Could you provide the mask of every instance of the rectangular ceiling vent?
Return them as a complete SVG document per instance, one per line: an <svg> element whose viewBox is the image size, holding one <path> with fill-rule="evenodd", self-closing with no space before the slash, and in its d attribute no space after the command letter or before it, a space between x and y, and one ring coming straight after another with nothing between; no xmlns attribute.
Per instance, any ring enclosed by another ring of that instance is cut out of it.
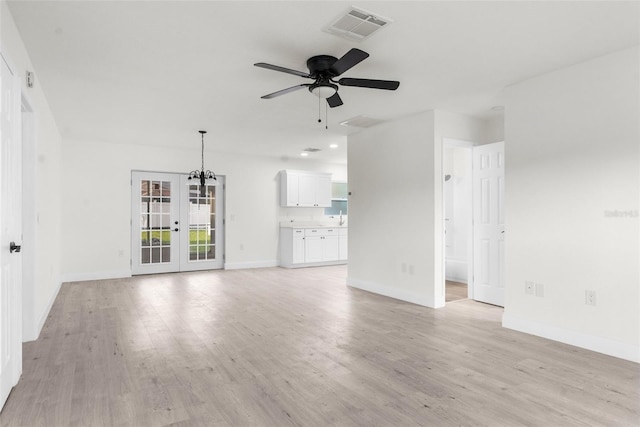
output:
<svg viewBox="0 0 640 427"><path fill-rule="evenodd" d="M324 29L327 32L341 37L351 41L361 41L369 37L377 31L391 23L392 21L386 18L381 17L378 15L352 6L345 14L340 16Z"/></svg>
<svg viewBox="0 0 640 427"><path fill-rule="evenodd" d="M312 153L317 152L322 150L318 148L317 148L306 148L302 151Z"/></svg>
<svg viewBox="0 0 640 427"><path fill-rule="evenodd" d="M374 118L360 115L347 120L340 123L341 125L354 127L365 128L371 127L384 122L384 120Z"/></svg>

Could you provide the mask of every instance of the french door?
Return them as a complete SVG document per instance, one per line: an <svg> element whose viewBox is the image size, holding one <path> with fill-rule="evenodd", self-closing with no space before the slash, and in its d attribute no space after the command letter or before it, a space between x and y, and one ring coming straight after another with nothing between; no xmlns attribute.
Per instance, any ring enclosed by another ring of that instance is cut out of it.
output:
<svg viewBox="0 0 640 427"><path fill-rule="evenodd" d="M224 223L223 219L224 205L224 177L218 175L217 180L208 180L203 192L198 182L189 180L187 175L168 173L159 173L132 171L132 275L224 268Z"/></svg>

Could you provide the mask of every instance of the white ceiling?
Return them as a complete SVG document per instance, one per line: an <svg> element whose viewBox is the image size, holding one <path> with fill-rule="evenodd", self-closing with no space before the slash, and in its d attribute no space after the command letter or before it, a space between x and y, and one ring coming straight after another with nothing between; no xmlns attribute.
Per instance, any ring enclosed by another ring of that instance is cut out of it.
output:
<svg viewBox="0 0 640 427"><path fill-rule="evenodd" d="M204 1L9 1L10 8L37 71L36 84L43 86L63 137L198 148L200 128L210 131L207 146L214 150L293 157L309 146L324 150L309 157L335 162L346 162L346 134L351 131L338 123L361 114L387 120L434 108L490 118L492 106L501 104L500 93L504 87L537 75L639 43L640 3L635 1L499 2L346 2ZM329 110L329 130L318 124L318 100L304 89L272 100L261 100L261 96L308 80L252 66L256 62L266 62L306 72L306 59L317 54L341 56L354 46L369 53L370 57L342 76L398 80L402 83L396 92L342 86L340 93L345 105ZM394 20L391 25L361 43L349 42L321 30L352 5ZM341 144L338 150L329 150L330 143Z"/></svg>

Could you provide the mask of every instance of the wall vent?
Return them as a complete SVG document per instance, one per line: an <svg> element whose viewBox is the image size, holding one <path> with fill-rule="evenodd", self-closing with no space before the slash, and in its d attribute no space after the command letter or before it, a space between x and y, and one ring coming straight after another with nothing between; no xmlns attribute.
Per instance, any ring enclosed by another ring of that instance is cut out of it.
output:
<svg viewBox="0 0 640 427"><path fill-rule="evenodd" d="M340 123L340 125L353 127L366 128L371 127L384 122L384 120L374 118L360 115L347 120Z"/></svg>
<svg viewBox="0 0 640 427"><path fill-rule="evenodd" d="M351 7L346 13L340 16L324 29L324 31L341 37L351 41L361 41L369 37L379 30L389 25L393 21L362 9Z"/></svg>
<svg viewBox="0 0 640 427"><path fill-rule="evenodd" d="M312 153L317 152L322 150L318 148L317 148L306 148L302 151Z"/></svg>

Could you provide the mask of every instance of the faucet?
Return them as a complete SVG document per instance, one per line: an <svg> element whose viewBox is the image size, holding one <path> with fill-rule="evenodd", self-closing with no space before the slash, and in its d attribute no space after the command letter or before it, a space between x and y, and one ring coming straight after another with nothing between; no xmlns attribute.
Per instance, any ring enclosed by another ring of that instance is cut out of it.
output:
<svg viewBox="0 0 640 427"><path fill-rule="evenodd" d="M339 213L340 217L339 215L339 225L342 226L345 222L342 215L342 210L340 210Z"/></svg>

